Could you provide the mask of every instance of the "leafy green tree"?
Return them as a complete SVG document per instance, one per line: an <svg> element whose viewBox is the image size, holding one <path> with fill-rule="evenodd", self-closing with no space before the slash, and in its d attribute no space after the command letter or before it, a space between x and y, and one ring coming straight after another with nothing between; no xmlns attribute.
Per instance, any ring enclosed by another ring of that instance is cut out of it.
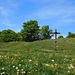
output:
<svg viewBox="0 0 75 75"><path fill-rule="evenodd" d="M62 35L57 38L64 38Z"/></svg>
<svg viewBox="0 0 75 75"><path fill-rule="evenodd" d="M36 40L37 36L38 38L38 33L39 29L38 22L35 20L29 20L31 21L24 22L23 25L23 29L21 31L23 41L31 42L32 41Z"/></svg>
<svg viewBox="0 0 75 75"><path fill-rule="evenodd" d="M0 32L0 43L1 41L1 30Z"/></svg>
<svg viewBox="0 0 75 75"><path fill-rule="evenodd" d="M5 42L16 41L16 33L13 31L9 29L7 30L3 30L1 33L1 41Z"/></svg>
<svg viewBox="0 0 75 75"><path fill-rule="evenodd" d="M47 39L51 38L50 33L51 35L52 30L50 30L48 25L45 26L44 25L40 31L41 35L42 33L43 39Z"/></svg>
<svg viewBox="0 0 75 75"><path fill-rule="evenodd" d="M22 41L22 39L21 32L17 32L19 33L16 33L17 36L16 40L18 41Z"/></svg>
<svg viewBox="0 0 75 75"><path fill-rule="evenodd" d="M75 38L75 34L70 32L68 32L68 34L67 38Z"/></svg>

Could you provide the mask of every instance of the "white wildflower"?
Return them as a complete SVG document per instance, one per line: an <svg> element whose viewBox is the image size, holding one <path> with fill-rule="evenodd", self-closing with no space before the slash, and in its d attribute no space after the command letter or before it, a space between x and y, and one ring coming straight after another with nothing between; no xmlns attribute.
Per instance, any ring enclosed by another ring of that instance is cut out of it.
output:
<svg viewBox="0 0 75 75"><path fill-rule="evenodd" d="M70 71L67 72L70 73Z"/></svg>
<svg viewBox="0 0 75 75"><path fill-rule="evenodd" d="M0 59L2 57L0 54Z"/></svg>
<svg viewBox="0 0 75 75"><path fill-rule="evenodd" d="M24 61L22 60L21 60L22 62Z"/></svg>
<svg viewBox="0 0 75 75"><path fill-rule="evenodd" d="M15 68L15 66L12 67Z"/></svg>
<svg viewBox="0 0 75 75"><path fill-rule="evenodd" d="M17 71L19 72L19 68Z"/></svg>
<svg viewBox="0 0 75 75"><path fill-rule="evenodd" d="M75 68L74 67L71 63L70 66L71 68Z"/></svg>
<svg viewBox="0 0 75 75"><path fill-rule="evenodd" d="M0 73L2 75L4 73Z"/></svg>
<svg viewBox="0 0 75 75"><path fill-rule="evenodd" d="M18 67L15 68L18 69Z"/></svg>
<svg viewBox="0 0 75 75"><path fill-rule="evenodd" d="M5 57L7 57L6 54Z"/></svg>
<svg viewBox="0 0 75 75"><path fill-rule="evenodd" d="M58 47L57 45L56 47Z"/></svg>
<svg viewBox="0 0 75 75"><path fill-rule="evenodd" d="M21 59L20 56L19 59Z"/></svg>
<svg viewBox="0 0 75 75"><path fill-rule="evenodd" d="M21 64L18 65L21 66Z"/></svg>
<svg viewBox="0 0 75 75"><path fill-rule="evenodd" d="M45 64L45 66L51 66L49 64Z"/></svg>
<svg viewBox="0 0 75 75"><path fill-rule="evenodd" d="M19 71L17 71L17 75L19 75Z"/></svg>
<svg viewBox="0 0 75 75"><path fill-rule="evenodd" d="M38 65L38 63L35 64Z"/></svg>
<svg viewBox="0 0 75 75"><path fill-rule="evenodd" d="M2 72L2 75L6 74L4 73L6 72Z"/></svg>
<svg viewBox="0 0 75 75"><path fill-rule="evenodd" d="M24 73L22 72L21 72L22 74Z"/></svg>
<svg viewBox="0 0 75 75"><path fill-rule="evenodd" d="M23 71L23 69L20 70Z"/></svg>
<svg viewBox="0 0 75 75"><path fill-rule="evenodd" d="M50 60L53 62L54 62L54 59Z"/></svg>
<svg viewBox="0 0 75 75"><path fill-rule="evenodd" d="M33 61L31 60L30 58L29 62Z"/></svg>
<svg viewBox="0 0 75 75"><path fill-rule="evenodd" d="M71 69L70 65L69 67L68 65L68 69Z"/></svg>
<svg viewBox="0 0 75 75"><path fill-rule="evenodd" d="M22 72L25 74L25 71Z"/></svg>
<svg viewBox="0 0 75 75"><path fill-rule="evenodd" d="M37 71L39 70L34 70Z"/></svg>
<svg viewBox="0 0 75 75"><path fill-rule="evenodd" d="M2 67L2 70L4 70L4 67Z"/></svg>

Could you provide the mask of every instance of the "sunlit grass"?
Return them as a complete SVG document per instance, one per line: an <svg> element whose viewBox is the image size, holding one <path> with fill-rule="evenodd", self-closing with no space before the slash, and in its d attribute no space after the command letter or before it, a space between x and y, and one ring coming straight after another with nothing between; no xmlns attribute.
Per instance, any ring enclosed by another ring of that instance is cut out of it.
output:
<svg viewBox="0 0 75 75"><path fill-rule="evenodd" d="M74 75L75 73L75 39L58 39L58 51L55 51L54 48L54 40L49 39L51 40L46 40L31 42L15 42L5 43L1 43L0 48L0 75Z"/></svg>

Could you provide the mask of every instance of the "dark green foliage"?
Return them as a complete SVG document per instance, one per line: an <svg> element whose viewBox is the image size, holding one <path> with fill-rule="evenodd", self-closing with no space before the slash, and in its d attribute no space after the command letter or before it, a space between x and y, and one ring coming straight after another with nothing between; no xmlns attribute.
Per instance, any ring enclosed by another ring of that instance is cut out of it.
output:
<svg viewBox="0 0 75 75"><path fill-rule="evenodd" d="M22 41L22 39L21 32L16 33L17 36L16 41Z"/></svg>
<svg viewBox="0 0 75 75"><path fill-rule="evenodd" d="M23 41L27 41L32 42L30 41L35 41L38 36L38 32L39 28L38 23L36 20L32 20L28 21L24 23L23 24L23 29L21 31Z"/></svg>
<svg viewBox="0 0 75 75"><path fill-rule="evenodd" d="M3 30L1 33L0 37L1 41L6 42L15 41L16 39L16 33L13 31L9 29L7 30Z"/></svg>
<svg viewBox="0 0 75 75"><path fill-rule="evenodd" d="M48 25L45 26L44 25L40 31L41 35L42 33L43 39L47 39L51 38L50 33L53 31L51 30L50 30Z"/></svg>
<svg viewBox="0 0 75 75"><path fill-rule="evenodd" d="M62 35L57 38L64 38Z"/></svg>
<svg viewBox="0 0 75 75"><path fill-rule="evenodd" d="M0 43L1 41L1 34L2 32L0 30Z"/></svg>
<svg viewBox="0 0 75 75"><path fill-rule="evenodd" d="M70 32L68 32L68 34L67 38L75 38L75 34Z"/></svg>

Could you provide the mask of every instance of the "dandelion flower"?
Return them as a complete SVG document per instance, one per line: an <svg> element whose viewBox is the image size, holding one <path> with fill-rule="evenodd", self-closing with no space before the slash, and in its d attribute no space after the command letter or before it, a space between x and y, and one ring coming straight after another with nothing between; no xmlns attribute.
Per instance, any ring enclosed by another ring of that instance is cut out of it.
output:
<svg viewBox="0 0 75 75"><path fill-rule="evenodd" d="M57 65L59 64L54 64L55 67L59 66Z"/></svg>

